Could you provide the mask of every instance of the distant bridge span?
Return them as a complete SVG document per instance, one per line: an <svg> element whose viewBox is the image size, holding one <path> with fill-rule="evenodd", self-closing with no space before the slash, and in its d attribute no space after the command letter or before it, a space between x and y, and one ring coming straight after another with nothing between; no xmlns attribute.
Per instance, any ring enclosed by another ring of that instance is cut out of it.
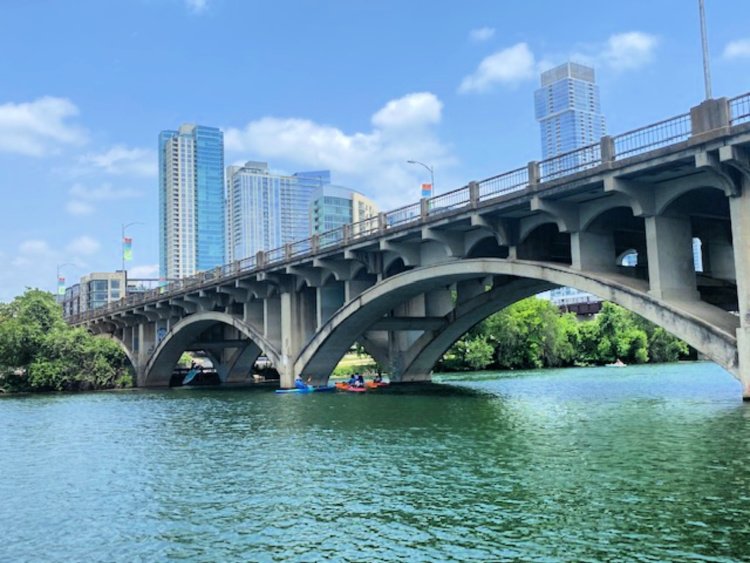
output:
<svg viewBox="0 0 750 563"><path fill-rule="evenodd" d="M372 218L250 257L68 319L72 323L118 339L127 349L141 386L167 385L175 364L184 350L203 349L211 356L224 383L246 379L259 353L268 356L280 372L282 386L289 387L298 374L323 384L342 355L357 341L399 381L429 380L433 364L463 333L489 315L522 298L556 286L572 286L621 305L673 333L739 378L746 399L750 394L750 94L730 99L709 100L685 114L527 166ZM693 239L700 239L704 271L693 271ZM637 265L627 268L622 257L637 254Z"/></svg>

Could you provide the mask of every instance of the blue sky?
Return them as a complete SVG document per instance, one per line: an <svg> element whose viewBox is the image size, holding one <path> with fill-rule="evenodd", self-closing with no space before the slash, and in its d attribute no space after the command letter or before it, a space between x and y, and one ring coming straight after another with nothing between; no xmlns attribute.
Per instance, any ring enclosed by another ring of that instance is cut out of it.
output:
<svg viewBox="0 0 750 563"><path fill-rule="evenodd" d="M4 227L0 247L0 301L8 301L30 286L54 291L57 265L70 283L85 273L120 268L120 225L132 222L134 261L128 264L131 276L156 276L158 230L156 148L158 131L190 122L221 127L225 131L226 163L266 159L273 169L286 172L330 168L335 182L363 191L387 209L416 200L427 171L404 161L414 159L434 165L437 194L524 164L540 156L539 129L533 114L533 92L538 86L540 70L569 59L595 65L608 132L614 134L688 110L704 97L697 0L621 1L382 1L87 0L0 2L0 178ZM705 0L715 97L750 92L750 3L746 0Z"/></svg>

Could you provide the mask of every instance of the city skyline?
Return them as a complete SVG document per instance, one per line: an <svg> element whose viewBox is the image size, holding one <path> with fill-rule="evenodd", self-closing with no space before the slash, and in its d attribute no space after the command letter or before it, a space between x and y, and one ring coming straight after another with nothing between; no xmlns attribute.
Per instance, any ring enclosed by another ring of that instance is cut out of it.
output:
<svg viewBox="0 0 750 563"><path fill-rule="evenodd" d="M271 159L282 170L330 168L341 183L363 192L386 210L417 199L426 172L404 162L413 158L434 165L438 194L541 157L530 96L541 68L569 59L595 64L611 134L678 113L703 99L697 8L673 2L657 6L635 3L614 7L605 14L590 9L591 21L563 31L556 24L573 21L561 8L502 7L484 4L461 10L449 7L430 13L421 2L399 9L399 22L388 17L394 6L356 7L331 2L319 13L296 14L309 25L368 21L366 28L336 25L313 45L294 45L277 53L273 41L265 48L261 41L287 20L282 7L266 7L270 28L244 51L231 42L203 51L170 51L169 43L186 29L232 37L227 23L245 8L229 1L206 2L200 11L178 1L98 5L85 2L66 7L65 14L57 7L11 6L3 9L10 26L3 40L7 48L35 31L36 47L0 64L7 83L0 104L0 165L4 171L3 188L7 200L7 235L0 249L5 265L0 278L1 300L5 302L28 286L54 290L56 265L69 282L91 271L111 271L120 267L120 226L136 221L145 223L129 228L135 261L126 264L135 278L155 275L158 258L156 151L152 138L164 125L189 121L220 126L227 136L227 165L251 159ZM729 2L706 6L715 96L730 96L749 90L750 42L741 22L742 3ZM150 86L160 79L170 81L191 66L210 77L243 60L270 73L278 83L266 93L241 94L230 89L215 95L199 83L194 96L161 96ZM121 22L120 31L109 32L105 43L97 28L112 17ZM427 24L439 40L416 42L414 31ZM81 21L81 37L71 38L63 31L71 17ZM173 69L155 63L159 53L175 54ZM306 77L305 93L283 88L286 80L298 83ZM158 25L172 18L185 29L171 31ZM327 61L308 77L312 61ZM388 25L388 46L382 38L382 27ZM665 83L665 69L674 69Z"/></svg>

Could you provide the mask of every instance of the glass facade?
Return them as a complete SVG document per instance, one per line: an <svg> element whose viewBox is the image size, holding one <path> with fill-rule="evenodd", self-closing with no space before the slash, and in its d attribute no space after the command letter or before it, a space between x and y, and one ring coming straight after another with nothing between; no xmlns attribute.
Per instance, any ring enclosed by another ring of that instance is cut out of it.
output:
<svg viewBox="0 0 750 563"><path fill-rule="evenodd" d="M242 167L232 166L227 168L227 220L226 249L228 260L232 261L254 256L257 252L274 249L310 236L310 224L309 211L314 191L330 180L330 171L302 172L289 176L270 173L267 162L249 162Z"/></svg>
<svg viewBox="0 0 750 563"><path fill-rule="evenodd" d="M310 225L313 233L321 233L332 230L347 224L355 223L377 216L378 208L372 201L356 191L340 186L326 185L315 191L310 209Z"/></svg>
<svg viewBox="0 0 750 563"><path fill-rule="evenodd" d="M182 125L178 131L162 131L159 136L160 189L159 193L160 225L160 276L166 278L180 278L225 264L225 231L223 133L217 128L194 125Z"/></svg>
<svg viewBox="0 0 750 563"><path fill-rule="evenodd" d="M535 113L541 128L542 158L546 159L597 142L605 133L605 118L601 112L598 86L595 83L594 68L574 63L566 63L541 74L541 87L535 93Z"/></svg>
<svg viewBox="0 0 750 563"><path fill-rule="evenodd" d="M595 82L595 73L593 68L579 64L569 62L544 72L541 76L541 88L535 91L535 115L540 124L542 149L542 158L547 159L597 142L606 134L604 117L601 112L599 90ZM583 302L599 301L596 297L572 288L562 287L543 294L559 305ZM568 157L565 162L541 163L541 171L543 175L553 174L575 164Z"/></svg>

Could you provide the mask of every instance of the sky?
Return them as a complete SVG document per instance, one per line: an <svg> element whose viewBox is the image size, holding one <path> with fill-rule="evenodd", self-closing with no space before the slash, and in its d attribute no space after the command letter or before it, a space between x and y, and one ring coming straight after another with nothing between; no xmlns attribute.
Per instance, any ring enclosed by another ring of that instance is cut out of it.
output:
<svg viewBox="0 0 750 563"><path fill-rule="evenodd" d="M280 173L330 168L334 183L362 191L386 210L418 200L421 182L430 181L427 169L405 162L416 159L433 167L436 195L540 159L540 135L532 98L542 70L569 60L595 66L608 133L615 134L687 111L705 98L697 0L558 1L328 0L68 0L0 0L0 189L3 227L0 242L0 301L8 301L31 286L54 292L58 270L70 285L89 272L112 271L121 267L121 231L133 239L133 261L127 264L130 277L158 277L157 133L189 122L220 127L225 133L225 164L261 159ZM705 0L714 98L750 92L750 4L747 0Z"/></svg>

